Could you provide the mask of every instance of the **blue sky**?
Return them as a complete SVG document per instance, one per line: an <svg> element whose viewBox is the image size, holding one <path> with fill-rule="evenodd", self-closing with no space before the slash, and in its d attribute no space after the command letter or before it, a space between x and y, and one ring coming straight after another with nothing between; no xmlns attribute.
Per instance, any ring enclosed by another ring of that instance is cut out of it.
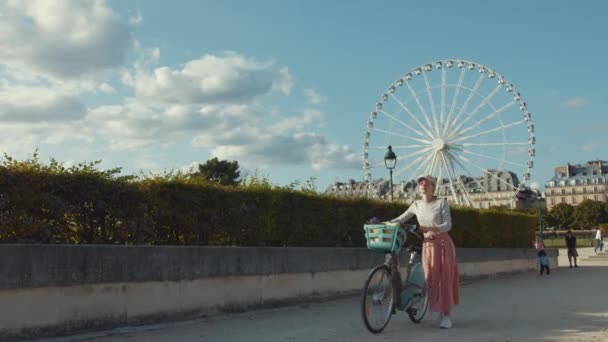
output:
<svg viewBox="0 0 608 342"><path fill-rule="evenodd" d="M475 61L493 68L515 85L533 115L537 142L531 180L543 184L551 177L555 166L608 158L602 137L608 132L606 70L608 24L605 20L605 2L529 1L492 2L484 1L383 1L200 1L53 1L0 2L0 54L0 149L16 157L26 157L37 147L44 161L52 156L68 164L88 160L102 159L106 167L124 166L124 173L181 169L216 156L239 161L246 174L257 169L278 185L315 176L320 190L335 180L362 179L361 159L363 136L371 109L389 85L412 68L434 61L454 58Z"/></svg>

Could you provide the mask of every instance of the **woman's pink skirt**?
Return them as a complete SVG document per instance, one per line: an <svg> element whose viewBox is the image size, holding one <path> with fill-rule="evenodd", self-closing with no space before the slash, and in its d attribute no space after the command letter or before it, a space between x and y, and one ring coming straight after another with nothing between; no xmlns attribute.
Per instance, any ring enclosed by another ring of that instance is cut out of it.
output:
<svg viewBox="0 0 608 342"><path fill-rule="evenodd" d="M429 307L431 311L445 313L449 312L453 306L459 304L459 283L458 266L455 251L455 247L453 241L447 232L442 233L437 233L424 239L423 243L422 260L425 278L429 293Z"/></svg>

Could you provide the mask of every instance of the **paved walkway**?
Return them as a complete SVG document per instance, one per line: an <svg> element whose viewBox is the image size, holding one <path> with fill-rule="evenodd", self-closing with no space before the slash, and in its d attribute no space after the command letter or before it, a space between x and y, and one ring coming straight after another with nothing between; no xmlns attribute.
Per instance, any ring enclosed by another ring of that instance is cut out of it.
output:
<svg viewBox="0 0 608 342"><path fill-rule="evenodd" d="M564 341L608 341L608 301L605 296L608 286L608 259L602 263L595 261L589 266L581 259L581 267L571 269L566 266L552 271L550 276L540 276L535 272L473 282L461 287L461 305L456 308L453 317L454 327L449 330L439 330L436 315L428 315L420 325L411 324L404 312L394 316L385 331L377 335L372 335L364 328L360 315L359 298L354 298L287 308L221 316L193 321L139 328L130 328L93 335L51 340L56 341L138 342L173 341L233 341L260 342L275 341L279 342L298 341L346 341L350 342L367 341L465 342Z"/></svg>

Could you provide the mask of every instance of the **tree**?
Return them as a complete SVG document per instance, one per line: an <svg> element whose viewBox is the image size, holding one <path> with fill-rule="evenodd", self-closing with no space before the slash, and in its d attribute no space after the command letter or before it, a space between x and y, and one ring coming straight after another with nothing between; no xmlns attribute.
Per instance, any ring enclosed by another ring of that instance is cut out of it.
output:
<svg viewBox="0 0 608 342"><path fill-rule="evenodd" d="M196 177L201 177L209 181L224 185L235 185L239 184L240 171L239 170L239 165L237 161L219 160L216 156L212 159L207 160L205 164L199 164L198 168L198 172L196 172L191 176Z"/></svg>
<svg viewBox="0 0 608 342"><path fill-rule="evenodd" d="M602 203L591 200L583 200L574 210L573 217L575 226L582 229L588 229L598 227L599 224L606 222L606 214L605 207Z"/></svg>
<svg viewBox="0 0 608 342"><path fill-rule="evenodd" d="M572 225L573 221L573 217L574 207L569 204L565 203L560 203L555 205L549 213L547 219L547 223L551 222L556 224L560 228L568 228Z"/></svg>

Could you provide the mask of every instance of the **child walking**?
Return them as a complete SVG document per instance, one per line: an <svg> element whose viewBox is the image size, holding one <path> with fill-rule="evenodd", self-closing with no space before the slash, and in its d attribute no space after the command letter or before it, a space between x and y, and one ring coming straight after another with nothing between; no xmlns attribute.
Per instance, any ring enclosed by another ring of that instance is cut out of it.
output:
<svg viewBox="0 0 608 342"><path fill-rule="evenodd" d="M538 252L538 262L537 262L540 269L540 275L542 276L545 269L548 276L550 273L550 261L544 249Z"/></svg>

